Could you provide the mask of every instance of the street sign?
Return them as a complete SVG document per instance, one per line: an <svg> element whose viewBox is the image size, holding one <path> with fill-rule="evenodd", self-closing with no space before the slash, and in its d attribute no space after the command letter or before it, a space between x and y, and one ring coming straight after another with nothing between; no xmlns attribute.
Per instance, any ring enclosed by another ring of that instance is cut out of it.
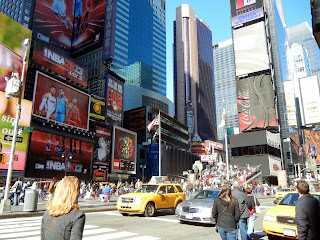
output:
<svg viewBox="0 0 320 240"><path fill-rule="evenodd" d="M34 131L34 128L33 127L21 126L21 129L25 131L32 132Z"/></svg>
<svg viewBox="0 0 320 240"><path fill-rule="evenodd" d="M5 141L12 141L13 137L14 136L9 135L5 135L4 138ZM23 142L23 137L17 137L16 140L16 142L21 143Z"/></svg>

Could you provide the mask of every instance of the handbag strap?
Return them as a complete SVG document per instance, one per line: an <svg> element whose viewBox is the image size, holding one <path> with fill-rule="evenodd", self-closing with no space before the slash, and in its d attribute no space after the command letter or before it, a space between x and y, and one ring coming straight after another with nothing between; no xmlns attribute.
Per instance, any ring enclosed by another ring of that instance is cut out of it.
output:
<svg viewBox="0 0 320 240"><path fill-rule="evenodd" d="M254 198L255 208L257 206L256 202L256 198L257 197L253 196Z"/></svg>
<svg viewBox="0 0 320 240"><path fill-rule="evenodd" d="M46 240L48 233L52 225L56 218L55 216L51 223L48 229L47 230L44 240Z"/></svg>

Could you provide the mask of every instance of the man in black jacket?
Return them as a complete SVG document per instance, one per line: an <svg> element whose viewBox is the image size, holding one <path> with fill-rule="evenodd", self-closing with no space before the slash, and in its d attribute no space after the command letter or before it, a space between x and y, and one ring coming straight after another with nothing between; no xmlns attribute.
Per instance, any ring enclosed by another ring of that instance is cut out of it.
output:
<svg viewBox="0 0 320 240"><path fill-rule="evenodd" d="M247 229L248 231L247 223L249 216L250 218L249 212L246 201L247 195L244 191L240 190L240 184L238 181L234 181L233 184L232 196L238 200L240 213L241 214L240 219L237 225L237 228L240 229L240 233L241 237L242 240L247 240ZM237 240L238 238L238 233L237 235Z"/></svg>
<svg viewBox="0 0 320 240"><path fill-rule="evenodd" d="M300 196L297 202L296 207L296 218L298 233L298 240L314 240L319 239L318 231L319 215L318 217L319 211L319 202L314 197L309 194L309 187L308 183L304 180L299 180L297 183L297 189Z"/></svg>

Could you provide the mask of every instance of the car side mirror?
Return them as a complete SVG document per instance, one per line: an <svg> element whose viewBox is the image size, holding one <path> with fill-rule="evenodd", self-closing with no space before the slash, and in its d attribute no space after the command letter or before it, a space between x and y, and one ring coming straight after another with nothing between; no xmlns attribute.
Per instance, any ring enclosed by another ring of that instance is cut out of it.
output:
<svg viewBox="0 0 320 240"><path fill-rule="evenodd" d="M278 204L280 202L278 200L274 200L274 204Z"/></svg>

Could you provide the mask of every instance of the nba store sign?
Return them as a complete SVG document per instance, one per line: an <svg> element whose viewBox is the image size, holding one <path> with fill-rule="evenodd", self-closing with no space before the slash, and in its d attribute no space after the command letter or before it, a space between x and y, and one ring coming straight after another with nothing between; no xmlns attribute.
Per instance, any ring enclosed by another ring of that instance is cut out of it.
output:
<svg viewBox="0 0 320 240"><path fill-rule="evenodd" d="M46 170L64 171L65 171L65 164L64 162L48 160L46 163ZM67 165L67 170L68 172L72 172L81 173L82 171L82 164L76 164L68 162Z"/></svg>

